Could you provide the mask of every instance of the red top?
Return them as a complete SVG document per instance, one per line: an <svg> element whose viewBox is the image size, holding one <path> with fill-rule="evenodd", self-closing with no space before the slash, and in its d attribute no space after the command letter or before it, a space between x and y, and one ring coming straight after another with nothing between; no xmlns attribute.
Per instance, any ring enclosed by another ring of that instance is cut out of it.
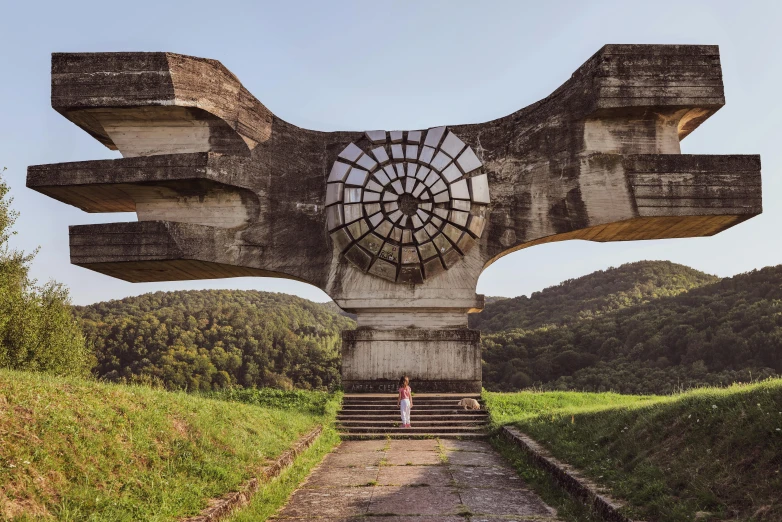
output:
<svg viewBox="0 0 782 522"><path fill-rule="evenodd" d="M411 400L411 388L408 386L404 387L399 388L400 401L401 400L405 400L403 399Z"/></svg>

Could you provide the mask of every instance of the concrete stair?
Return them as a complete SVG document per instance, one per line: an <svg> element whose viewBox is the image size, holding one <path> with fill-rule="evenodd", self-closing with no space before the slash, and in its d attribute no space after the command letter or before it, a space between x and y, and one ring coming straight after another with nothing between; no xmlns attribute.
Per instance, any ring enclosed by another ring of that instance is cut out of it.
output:
<svg viewBox="0 0 782 522"><path fill-rule="evenodd" d="M487 435L488 415L484 409L477 411L465 410L457 405L461 398L472 398L481 402L479 394L427 394L414 394L413 399L414 406L411 412L411 428L402 428L400 415L395 394L352 394L344 396L342 406L337 416L337 426L343 439L426 438L482 438Z"/></svg>

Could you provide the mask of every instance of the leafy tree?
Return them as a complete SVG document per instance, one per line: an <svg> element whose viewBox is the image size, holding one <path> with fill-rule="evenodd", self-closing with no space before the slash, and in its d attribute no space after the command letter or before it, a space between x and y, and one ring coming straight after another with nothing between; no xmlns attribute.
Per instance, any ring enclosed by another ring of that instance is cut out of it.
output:
<svg viewBox="0 0 782 522"><path fill-rule="evenodd" d="M90 357L78 322L72 315L67 288L51 280L42 286L29 277L29 266L36 253L26 254L10 247L10 238L17 233L12 228L19 214L11 208L12 200L9 195L9 187L2 178L3 169L0 173L0 367L60 374L84 374L88 372Z"/></svg>

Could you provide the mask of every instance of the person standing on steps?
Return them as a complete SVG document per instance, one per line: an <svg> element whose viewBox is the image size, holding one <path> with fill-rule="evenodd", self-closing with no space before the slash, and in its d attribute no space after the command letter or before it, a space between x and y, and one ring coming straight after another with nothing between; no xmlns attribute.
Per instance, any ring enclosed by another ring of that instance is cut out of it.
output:
<svg viewBox="0 0 782 522"><path fill-rule="evenodd" d="M402 376L399 381L398 398L398 406L400 410L402 421L402 428L411 428L410 419L410 412L413 405L412 398L412 392L409 383L409 378L406 376Z"/></svg>

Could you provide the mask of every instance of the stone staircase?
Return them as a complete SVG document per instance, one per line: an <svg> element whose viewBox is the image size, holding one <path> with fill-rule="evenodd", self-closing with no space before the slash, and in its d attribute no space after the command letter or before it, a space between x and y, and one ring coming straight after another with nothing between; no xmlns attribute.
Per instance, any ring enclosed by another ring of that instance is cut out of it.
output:
<svg viewBox="0 0 782 522"><path fill-rule="evenodd" d="M352 394L344 396L341 409L337 416L337 426L343 439L422 438L481 438L487 436L488 414L484 409L473 411L457 406L461 398L474 398L480 402L480 394L432 394L427 393L413 395L414 406L411 412L411 428L400 428L401 421L396 396L392 394Z"/></svg>

